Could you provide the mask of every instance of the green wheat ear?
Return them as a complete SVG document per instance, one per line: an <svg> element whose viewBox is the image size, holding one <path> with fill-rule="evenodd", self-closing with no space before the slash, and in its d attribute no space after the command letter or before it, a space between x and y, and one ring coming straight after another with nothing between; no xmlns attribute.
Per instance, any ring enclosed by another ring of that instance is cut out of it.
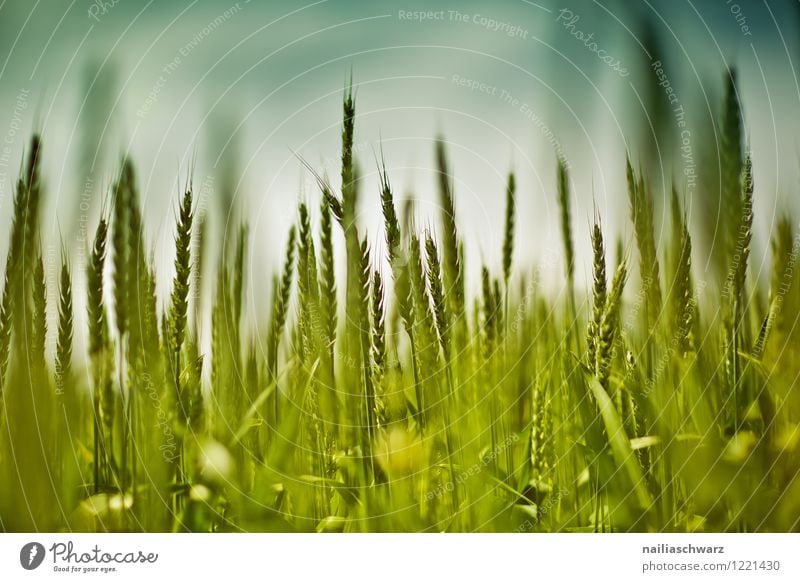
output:
<svg viewBox="0 0 800 582"><path fill-rule="evenodd" d="M299 208L299 218L300 226L299 230L298 263L298 298L302 339L303 357L312 363L317 354L320 343L322 327L319 320L319 284L317 273L316 253L311 228L310 218L307 207L304 202Z"/></svg>
<svg viewBox="0 0 800 582"><path fill-rule="evenodd" d="M338 310L337 305L337 296L332 225L332 216L329 204L323 199L321 206L320 237L320 308L326 343L329 356L332 360L336 335Z"/></svg>
<svg viewBox="0 0 800 582"><path fill-rule="evenodd" d="M97 492L111 481L110 473L113 462L113 451L112 432L114 423L115 399L112 378L114 372L113 347L110 341L104 302L104 276L108 230L108 224L105 218L101 218L96 229L87 271L87 309L89 338L88 347L92 378L92 393L94 422L93 427L94 445L93 464L94 476L93 491Z"/></svg>
<svg viewBox="0 0 800 582"><path fill-rule="evenodd" d="M129 218L130 206L128 199L132 193L128 183L133 179L133 171L132 164L125 159L121 173L114 187L113 200L113 221L112 232L114 304L116 324L120 337L124 336L128 329L129 322L130 300L129 296L131 283L130 278L131 247L133 235L130 231L131 223Z"/></svg>
<svg viewBox="0 0 800 582"><path fill-rule="evenodd" d="M606 270L605 249L601 227L598 222L594 223L592 231L593 266L592 311L588 326L587 339L588 365L593 371L596 367L599 333L607 298L607 287Z"/></svg>
<svg viewBox="0 0 800 582"><path fill-rule="evenodd" d="M249 228L247 223L239 225L235 250L233 268L233 282L231 292L233 301L232 305L233 313L232 315L234 326L233 330L237 345L240 341L240 335L239 331L243 307L244 286L245 274L245 257L247 250Z"/></svg>
<svg viewBox="0 0 800 582"><path fill-rule="evenodd" d="M387 411L384 396L384 379L386 371L385 304L385 293L382 278L378 270L372 271L371 286L371 344L373 385L376 393L375 411L376 415L376 423L378 428L384 428L388 425Z"/></svg>
<svg viewBox="0 0 800 582"><path fill-rule="evenodd" d="M0 303L0 395L1 397L9 362L14 314L17 309L14 299L18 296L22 281L22 277L19 267L24 246L25 222L27 203L27 191L24 181L20 178L15 191L9 248L6 259L2 299Z"/></svg>
<svg viewBox="0 0 800 582"><path fill-rule="evenodd" d="M422 257L420 242L416 234L412 230L408 243L408 252L409 260L407 268L409 295L411 299L410 304L413 311L413 339L419 361L419 375L415 380L418 406L417 413L418 420L423 427L427 426L428 421L425 409L428 405L428 396L425 392L428 383L424 381L426 376L431 377L431 370L438 366L439 360L438 341L426 283L425 268Z"/></svg>
<svg viewBox="0 0 800 582"><path fill-rule="evenodd" d="M396 311L399 316L412 344L412 352L416 351L413 330L414 323L413 314L413 298L407 262L408 258L407 250L403 248L403 232L397 215L393 193L384 162L380 171L381 183L381 203L386 239L387 252L392 275L395 285L395 299ZM416 371L416 358L412 355L413 364Z"/></svg>
<svg viewBox="0 0 800 582"><path fill-rule="evenodd" d="M449 334L450 323L443 289L441 264L437 247L430 233L426 235L425 247L427 259L427 267L428 287L433 304L434 324L445 360L449 362L450 346Z"/></svg>
<svg viewBox="0 0 800 582"><path fill-rule="evenodd" d="M659 266L654 235L653 201L652 195L642 175L637 177L633 169L629 158L626 158L626 172L631 216L639 255L640 276L646 303L646 312L649 332L653 333L659 320L662 306L662 301L659 272Z"/></svg>
<svg viewBox="0 0 800 582"><path fill-rule="evenodd" d="M96 230L89 263L87 269L87 304L89 331L89 356L95 356L105 346L108 335L104 305L103 290L103 278L106 256L106 247L108 228L106 220L101 217Z"/></svg>
<svg viewBox="0 0 800 582"><path fill-rule="evenodd" d="M543 484L552 486L551 471L554 465L553 444L553 421L549 395L546 384L542 385L537 384L533 391L532 407L531 438L530 448L531 454L531 461L534 478Z"/></svg>
<svg viewBox="0 0 800 582"><path fill-rule="evenodd" d="M499 306L496 302L496 298L493 292L490 273L487 267L483 265L481 278L482 290L483 338L483 357L486 362L491 362L494 355L497 341L497 321Z"/></svg>
<svg viewBox="0 0 800 582"><path fill-rule="evenodd" d="M570 198L569 181L568 171L566 161L562 158L558 156L557 167L557 179L558 201L560 212L562 241L563 241L565 264L568 288L571 294L574 287L574 247L571 224Z"/></svg>
<svg viewBox="0 0 800 582"><path fill-rule="evenodd" d="M193 215L192 204L192 191L191 186L186 189L181 205L176 238L175 276L173 282L169 316L170 328L170 345L175 367L175 378L178 380L181 372L180 355L184 341L188 308L189 280L191 269L191 248ZM180 391L179 381L177 387Z"/></svg>
<svg viewBox="0 0 800 582"><path fill-rule="evenodd" d="M47 331L46 294L46 283L43 258L40 249L37 253L34 269L32 292L33 324L31 346L31 351L32 361L37 367L44 366L45 345L46 341Z"/></svg>
<svg viewBox="0 0 800 582"><path fill-rule="evenodd" d="M751 159L748 153L745 161L741 181L741 213L738 222L736 249L739 249L739 261L731 260L732 275L730 294L731 300L737 304L735 319L737 326L743 315L745 296L745 284L752 238L753 218L753 196L754 188Z"/></svg>
<svg viewBox="0 0 800 582"><path fill-rule="evenodd" d="M35 261L36 253L40 252L39 229L39 216L42 200L41 176L42 143L38 133L32 136L28 163L25 172L25 204L23 270L25 265L31 265Z"/></svg>
<svg viewBox="0 0 800 582"><path fill-rule="evenodd" d="M497 278L495 278L493 284L494 293L495 299L495 304L499 306L503 305L503 301L500 288L500 280ZM505 323L503 309L498 309L497 315L497 319L498 335L500 334L500 330L502 330Z"/></svg>
<svg viewBox="0 0 800 582"><path fill-rule="evenodd" d="M721 123L721 145L720 149L721 163L723 217L722 245L721 250L726 260L730 261L730 257L734 253L738 238L737 228L739 224L742 211L741 180L744 163L742 117L737 80L737 73L735 68L731 68L725 76L725 93ZM723 264L721 268L727 268L729 264Z"/></svg>
<svg viewBox="0 0 800 582"><path fill-rule="evenodd" d="M66 259L62 257L62 264L59 284L58 333L56 351L55 369L56 385L59 391L63 393L71 372L71 368L73 333L73 310L71 277L69 265Z"/></svg>
<svg viewBox="0 0 800 582"><path fill-rule="evenodd" d="M456 221L456 212L453 192L451 186L451 177L446 155L444 139L440 138L436 142L436 155L439 183L439 201L442 210L441 214L443 227L442 261L443 286L447 289L448 307L455 318L460 319L465 314L465 303L463 289L463 275L459 249L460 242Z"/></svg>
<svg viewBox="0 0 800 582"><path fill-rule="evenodd" d="M193 220L194 241L195 249L194 258L192 266L192 277L196 283L197 287L192 295L192 310L195 321L202 318L204 308L203 293L203 282L206 278L207 262L207 258L208 218L207 214L201 208Z"/></svg>
<svg viewBox="0 0 800 582"><path fill-rule="evenodd" d="M8 363L10 350L12 315L13 307L11 301L12 293L11 295L9 276L8 272L6 271L3 291L2 302L0 302L0 420L2 419L3 413L3 389Z"/></svg>
<svg viewBox="0 0 800 582"><path fill-rule="evenodd" d="M672 289L670 295L672 319L672 334L677 342L679 350L684 354L693 348L692 343L692 329L694 321L695 301L693 295L691 278L692 256L692 243L685 216L683 215L677 198L677 194L673 188L672 199L673 240L674 270Z"/></svg>
<svg viewBox="0 0 800 582"><path fill-rule="evenodd" d="M286 321L293 277L295 266L296 246L296 227L292 225L289 231L284 264L278 288L274 289L272 317L270 332L270 343L269 358L270 380L274 381L277 376L278 350Z"/></svg>
<svg viewBox="0 0 800 582"><path fill-rule="evenodd" d="M195 392L199 389L187 384L195 379L199 384L199 378L190 378L192 370L191 361L188 370L189 374L184 374L184 365L181 358L186 333L189 296L189 280L192 268L191 255L193 212L193 199L191 183L185 191L181 204L175 240L176 254L174 263L175 273L173 280L169 314L162 328L165 338L164 344L170 349L166 360L174 367L171 376L173 391L172 400L176 408L175 416L182 431L186 428L192 415L191 408L196 397ZM184 481L184 434L179 434L176 454L178 461L174 473L178 481ZM153 320L151 325L155 325L155 309L154 304L148 311ZM152 337L154 342L158 336L157 331Z"/></svg>
<svg viewBox="0 0 800 582"><path fill-rule="evenodd" d="M401 232L398 218L396 212L393 193L384 161L382 161L382 168L379 170L381 182L381 206L384 222L387 248L390 264L397 260L402 250Z"/></svg>
<svg viewBox="0 0 800 582"><path fill-rule="evenodd" d="M371 347L373 338L371 332L371 325L370 318L371 314L370 295L370 279L372 271L369 246L365 237L361 243L359 291L361 356L361 367L363 371L363 380L364 386L367 436L371 439L375 438L377 428L376 417L376 396L372 373L373 368Z"/></svg>
<svg viewBox="0 0 800 582"><path fill-rule="evenodd" d="M515 178L513 173L509 173L506 191L506 203L505 226L503 248L503 270L504 282L507 288L511 273L514 245L515 229L516 195L516 187Z"/></svg>
<svg viewBox="0 0 800 582"><path fill-rule="evenodd" d="M361 360L360 350L361 344L359 326L361 319L361 284L362 270L361 265L362 255L356 221L358 198L358 192L353 152L356 107L353 96L352 79L344 99L341 154L342 158L341 178L342 186L342 226L345 238L346 270L345 295L346 299L344 335L342 339L342 352L346 362L357 362ZM343 381L354 385L359 382L358 370L346 366ZM354 410L352 406L344 406L345 413L351 415L359 415L361 410Z"/></svg>
<svg viewBox="0 0 800 582"><path fill-rule="evenodd" d="M5 281L0 309L0 385L1 389L6 365L9 357L11 330L16 318L20 328L27 325L28 294L30 290L32 273L29 266L36 265L36 255L40 252L39 235L39 209L41 202L40 168L41 164L41 141L38 135L34 134L31 140L30 152L23 176L17 182L13 205L13 213L8 253L6 258ZM24 296L25 300L14 300Z"/></svg>
<svg viewBox="0 0 800 582"><path fill-rule="evenodd" d="M354 125L355 119L355 101L353 95L352 78L343 102L342 156L342 188L343 194L350 191L354 177L353 158ZM343 207L348 203L343 201Z"/></svg>
<svg viewBox="0 0 800 582"><path fill-rule="evenodd" d="M621 305L622 294L627 277L627 266L624 260L618 267L613 278L610 291L607 298L597 334L597 360L595 370L595 374L601 386L607 391L613 357L613 349L616 337L619 332L619 317Z"/></svg>

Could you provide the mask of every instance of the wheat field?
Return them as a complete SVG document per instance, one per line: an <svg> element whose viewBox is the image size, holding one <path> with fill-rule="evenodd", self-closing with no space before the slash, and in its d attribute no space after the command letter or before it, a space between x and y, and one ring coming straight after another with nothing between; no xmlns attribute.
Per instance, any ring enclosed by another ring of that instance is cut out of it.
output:
<svg viewBox="0 0 800 582"><path fill-rule="evenodd" d="M71 249L63 248L57 286L46 285L40 217L48 196L40 170L48 136L32 136L16 189L0 309L0 531L545 532L691 532L800 531L800 329L800 284L795 274L799 235L794 217L781 216L771 236L770 280L763 284L752 275L753 200L758 190L731 74L722 110L721 197L725 211L711 273L700 280L683 193L675 186L662 202L671 214L669 238L659 246L654 235L655 196L648 170L629 158L626 180L633 237L629 245L605 229L599 212L588 229L571 213L569 165L563 158L552 172L552 199L559 207L563 282L557 295L543 289L537 264L519 264L515 231L521 224L515 175L507 176L502 257L482 265L479 287L465 285L465 264L482 259L466 255L445 142L435 142L440 215L436 225L419 226L413 219L413 202L397 197L384 162L379 162L380 190L360 188L353 151L357 110L352 91L345 91L341 142L341 192L317 175L319 191L305 198L285 234L284 264L264 293L271 303L269 326L255 331L243 319L243 297L248 275L247 224L229 230L219 263L204 268L208 226L219 217L198 211L191 180L175 206L174 249L156 249L145 237L135 160L122 159L93 239L85 273L71 268ZM157 297L153 252L174 254L169 297ZM384 221L379 233L370 232L357 220L360 200L378 196ZM576 245L591 242L590 285L576 282ZM193 286L213 278L213 302L201 303ZM73 288L86 288L86 317L74 313ZM72 349L79 321L89 342L77 353ZM210 312L209 340L202 339L198 324ZM47 327L47 306L57 312L57 328ZM385 253L371 248L376 236L385 238Z"/></svg>

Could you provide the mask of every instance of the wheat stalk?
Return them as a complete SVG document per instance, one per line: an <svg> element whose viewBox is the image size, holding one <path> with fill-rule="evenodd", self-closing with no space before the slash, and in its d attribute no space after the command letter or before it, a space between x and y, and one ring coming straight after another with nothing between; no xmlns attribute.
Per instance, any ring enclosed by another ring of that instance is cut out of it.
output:
<svg viewBox="0 0 800 582"><path fill-rule="evenodd" d="M189 284L189 278L191 270L191 248L193 215L192 206L192 190L190 186L185 191L181 205L175 241L176 246L175 269L175 274L172 287L170 316L170 348L174 359L176 388L180 393L180 355L185 336L188 306Z"/></svg>
<svg viewBox="0 0 800 582"><path fill-rule="evenodd" d="M654 331L659 320L662 304L659 273L659 267L653 228L653 203L652 196L642 176L637 177L628 158L626 162L626 171L631 217L633 223L636 242L639 253L640 276L646 301L646 310L650 333Z"/></svg>
<svg viewBox="0 0 800 582"><path fill-rule="evenodd" d="M595 222L592 229L593 269L593 282L592 293L593 307L588 327L587 338L588 365L593 371L596 367L599 332L607 298L606 262L605 257L605 249L602 232L599 223Z"/></svg>
<svg viewBox="0 0 800 582"><path fill-rule="evenodd" d="M364 405L366 435L365 450L370 450L372 441L376 434L377 425L376 420L376 402L375 387L373 383L372 371L373 367L371 355L371 330L370 317L371 309L369 293L370 289L371 264L369 247L365 238L361 243L361 250L359 291L361 355L360 359L364 389L365 401Z"/></svg>
<svg viewBox="0 0 800 582"><path fill-rule="evenodd" d="M505 227L503 245L503 259L502 257L504 282L507 288L511 273L514 245L515 225L516 187L515 178L513 173L509 173L506 191L506 202Z"/></svg>
<svg viewBox="0 0 800 582"><path fill-rule="evenodd" d="M38 249L34 266L32 293L32 310L33 308L31 343L31 347L30 351L33 364L38 373L44 365L45 347L47 332L47 316L46 309L47 305L46 283L43 258L40 251Z"/></svg>
<svg viewBox="0 0 800 582"><path fill-rule="evenodd" d="M130 247L131 243L130 238L129 202L127 198L130 194L128 183L132 178L133 169L131 163L126 160L123 165L123 170L115 185L113 197L113 227L112 232L114 303L116 324L120 337L124 336L128 329L129 319L129 295L130 283L129 279Z"/></svg>
<svg viewBox="0 0 800 582"><path fill-rule="evenodd" d="M692 330L695 308L691 282L692 248L691 238L685 217L682 217L676 194L673 190L673 236L677 241L677 247L675 251L675 259L672 296L673 335L682 354L692 349Z"/></svg>
<svg viewBox="0 0 800 582"><path fill-rule="evenodd" d="M558 201L560 212L562 240L564 249L565 267L568 287L571 297L574 289L574 248L571 225L570 196L568 170L564 158L558 157L557 166L557 179Z"/></svg>
<svg viewBox="0 0 800 582"><path fill-rule="evenodd" d="M441 208L442 223L444 227L442 249L443 283L444 287L447 291L449 309L457 321L461 319L465 310L463 287L463 274L459 251L459 237L456 222L456 215L455 204L451 184L451 176L449 171L445 148L444 140L440 138L436 142L436 155L439 183L439 201Z"/></svg>
<svg viewBox="0 0 800 582"><path fill-rule="evenodd" d="M613 356L613 349L618 331L622 292L627 278L627 266L624 260L618 267L613 278L610 291L607 298L598 330L597 337L597 361L595 369L595 374L601 386L607 390Z"/></svg>
<svg viewBox="0 0 800 582"><path fill-rule="evenodd" d="M284 263L279 286L273 286L274 292L273 301L272 318L270 330L270 341L269 358L270 380L273 381L277 378L278 351L280 340L285 326L295 264L296 246L296 227L291 225L289 232Z"/></svg>
<svg viewBox="0 0 800 582"><path fill-rule="evenodd" d="M65 386L71 372L71 368L73 333L73 311L71 277L69 265L66 259L62 257L62 264L59 284L58 333L55 365L56 385L60 393L65 393Z"/></svg>
<svg viewBox="0 0 800 582"><path fill-rule="evenodd" d="M724 210L724 227L721 234L722 240L722 248L728 262L734 252L738 237L738 227L742 212L741 179L743 167L742 130L742 117L737 84L737 73L735 69L731 68L725 78L725 96L723 106L723 116L721 122L721 142L720 146L722 189L722 202Z"/></svg>
<svg viewBox="0 0 800 582"><path fill-rule="evenodd" d="M385 428L388 424L387 408L384 396L385 390L384 381L386 370L385 303L385 292L381 275L379 271L373 270L371 281L371 323L372 380L376 395L375 410L377 428Z"/></svg>
<svg viewBox="0 0 800 582"><path fill-rule="evenodd" d="M450 325L443 289L441 265L436 245L430 233L426 235L425 245L427 261L427 271L428 287L433 304L433 318L436 332L445 362L449 361L449 355L450 341L449 337Z"/></svg>
<svg viewBox="0 0 800 582"><path fill-rule="evenodd" d="M320 306L325 338L328 354L332 365L334 356L334 343L336 338L337 318L336 280L335 272L333 238L330 205L323 199L321 207L320 238L321 243L320 258ZM333 374L331 370L332 379Z"/></svg>

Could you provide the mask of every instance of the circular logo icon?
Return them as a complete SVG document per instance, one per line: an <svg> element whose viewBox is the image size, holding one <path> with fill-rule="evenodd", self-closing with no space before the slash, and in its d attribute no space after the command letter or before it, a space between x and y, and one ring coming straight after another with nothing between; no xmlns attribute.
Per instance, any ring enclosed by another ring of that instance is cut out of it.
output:
<svg viewBox="0 0 800 582"><path fill-rule="evenodd" d="M23 568L27 570L33 570L41 565L45 557L45 549L43 545L37 542L30 542L23 546L20 552L20 562Z"/></svg>

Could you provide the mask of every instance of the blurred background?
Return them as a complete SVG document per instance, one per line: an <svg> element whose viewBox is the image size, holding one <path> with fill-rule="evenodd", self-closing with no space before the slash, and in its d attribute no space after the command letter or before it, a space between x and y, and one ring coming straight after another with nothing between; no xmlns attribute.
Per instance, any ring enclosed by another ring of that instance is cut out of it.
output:
<svg viewBox="0 0 800 582"><path fill-rule="evenodd" d="M719 205L719 125L728 66L735 67L748 147L752 150L756 187L753 273L769 260L769 232L781 210L798 211L798 139L800 86L794 64L800 57L800 1L597 0L468 2L318 0L313 2L198 0L39 0L28 2L5 0L0 5L0 234L0 257L5 257L15 181L32 131L42 132L47 203L43 223L49 277L54 287L63 240L77 270L83 272L85 252L124 154L135 161L145 215L146 236L158 269L161 297L169 291L177 197L191 178L198 204L218 242L242 221L249 223L248 309L256 326L267 320L270 298L260 294L261 285L278 269L299 199L318 207L319 189L298 156L338 185L342 94L352 74L357 106L355 149L361 176L361 221L375 247L382 248L376 159L383 153L396 193L419 200L416 221L431 225L436 208L435 136L445 136L453 174L458 222L466 243L468 285L474 285L481 261L499 266L506 176L511 169L518 175L518 264L542 265L544 285L558 288L563 282L556 190L556 155L569 162L579 283L588 276L589 225L596 207L608 233L632 240L625 180L625 155L645 170L659 197L674 184L696 228L695 270L701 280L714 239ZM656 238L669 233L669 203L656 206Z"/></svg>

